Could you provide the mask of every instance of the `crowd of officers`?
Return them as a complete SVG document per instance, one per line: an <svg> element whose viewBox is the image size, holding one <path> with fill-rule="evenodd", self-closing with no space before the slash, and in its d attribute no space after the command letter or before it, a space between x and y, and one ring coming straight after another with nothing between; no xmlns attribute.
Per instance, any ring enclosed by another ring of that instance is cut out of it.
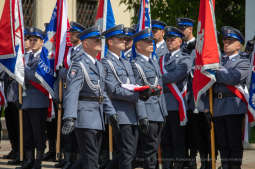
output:
<svg viewBox="0 0 255 169"><path fill-rule="evenodd" d="M121 25L117 25L101 33L97 26L87 28L75 22L71 22L70 37L72 46L69 52L70 61L66 61L58 71L58 79L55 84L57 93L59 80L63 80L63 111L61 145L62 158L54 167L66 169L88 169L109 168L131 169L139 166L145 169L156 169L161 163L158 158L162 159L163 169L197 169L196 158L199 152L201 163L200 169L211 169L211 153L210 138L211 120L215 126L216 152L220 152L221 162L221 169L240 169L243 155L242 134L242 127L244 115L247 111L246 104L231 92L225 85L239 85L244 86L250 66L249 56L240 52L245 39L240 31L230 26L223 27L221 31L223 46L219 69L209 71L216 76L216 82L213 86L213 102L214 116L210 116L208 92L202 95L199 105L195 107L192 90L196 40L193 34L194 20L187 18L177 18L176 27L168 26L162 21L152 20L152 29L148 28L136 33L135 27L128 28ZM17 104L18 96L18 89L17 82L3 73L1 75L8 104L5 113L7 127L12 149L4 158L13 159L9 164L20 164L19 157L19 143L18 108L23 109L24 131L24 160L18 168L25 169L40 169L42 160L55 160L56 150L56 119L48 118L49 97L33 86L33 82L40 83L35 77L35 73L43 46L44 32L36 28L28 28L25 33L25 87L23 91L23 102L21 106ZM168 86L173 83L181 93L187 88L187 92L183 99L187 113L187 122L180 122L179 108L180 104L176 96ZM109 125L112 125L114 150L109 161L108 134ZM100 60L96 59L102 49L101 39L106 38L106 55ZM142 90L135 90L133 85L150 86ZM59 103L59 99L55 99L55 110ZM45 153L47 143L50 151Z"/></svg>

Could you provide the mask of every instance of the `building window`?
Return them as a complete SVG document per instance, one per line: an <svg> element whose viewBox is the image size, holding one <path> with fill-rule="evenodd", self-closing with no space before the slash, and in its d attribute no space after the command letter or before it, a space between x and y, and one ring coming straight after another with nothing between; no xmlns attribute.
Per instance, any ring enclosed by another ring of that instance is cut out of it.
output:
<svg viewBox="0 0 255 169"><path fill-rule="evenodd" d="M23 9L24 25L30 27L35 26L35 0L23 0L22 3Z"/></svg>
<svg viewBox="0 0 255 169"><path fill-rule="evenodd" d="M95 18L97 11L98 0L77 0L77 22L85 26L85 27L89 27L95 24Z"/></svg>

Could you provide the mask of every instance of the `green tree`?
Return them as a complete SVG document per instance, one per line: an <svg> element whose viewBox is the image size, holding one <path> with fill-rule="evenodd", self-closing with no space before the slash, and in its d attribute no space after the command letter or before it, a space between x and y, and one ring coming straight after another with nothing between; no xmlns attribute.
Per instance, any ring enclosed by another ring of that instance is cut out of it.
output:
<svg viewBox="0 0 255 169"><path fill-rule="evenodd" d="M188 17L192 19L197 20L199 14L199 10L200 0L150 0L151 14L151 19L158 19L167 23L167 25L172 25L172 26L176 25L176 17ZM215 11L217 28L219 31L221 27L226 25L235 27L244 33L245 27L245 0L216 0ZM134 10L135 15L132 19L132 23L137 23L140 0L121 0L119 4L123 4L127 5L127 10Z"/></svg>

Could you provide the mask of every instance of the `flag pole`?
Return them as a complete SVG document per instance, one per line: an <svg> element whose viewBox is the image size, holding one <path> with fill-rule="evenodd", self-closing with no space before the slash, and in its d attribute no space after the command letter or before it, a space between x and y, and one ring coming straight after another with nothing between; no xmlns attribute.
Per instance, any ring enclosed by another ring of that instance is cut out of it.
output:
<svg viewBox="0 0 255 169"><path fill-rule="evenodd" d="M216 169L216 164L215 149L215 137L214 128L214 124L212 120L211 122L211 129L210 133L211 137L211 151L212 165L212 169ZM214 115L213 110L213 91L212 86L209 90L209 96L210 112L212 117L213 117L213 113Z"/></svg>
<svg viewBox="0 0 255 169"><path fill-rule="evenodd" d="M57 133L56 148L56 156L59 161L61 156L60 151L60 143L61 127L62 111L62 100L63 82L61 78L60 77L59 84L59 95L58 110L57 128Z"/></svg>
<svg viewBox="0 0 255 169"><path fill-rule="evenodd" d="M108 124L108 128L109 132L108 130L109 134L109 159L112 160L113 160L113 137L112 128L111 124Z"/></svg>
<svg viewBox="0 0 255 169"><path fill-rule="evenodd" d="M21 108L22 102L22 87L19 83L19 106L20 104L19 109L19 130L20 146L20 161L23 161L23 154L24 156L23 147L23 112Z"/></svg>
<svg viewBox="0 0 255 169"><path fill-rule="evenodd" d="M162 160L161 146L159 144L158 153L158 165L159 169L163 169Z"/></svg>

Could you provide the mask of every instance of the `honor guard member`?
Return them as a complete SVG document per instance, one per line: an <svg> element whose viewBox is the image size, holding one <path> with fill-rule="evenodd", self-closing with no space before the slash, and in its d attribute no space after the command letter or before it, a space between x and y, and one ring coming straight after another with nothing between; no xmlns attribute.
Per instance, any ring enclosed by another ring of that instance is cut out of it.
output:
<svg viewBox="0 0 255 169"><path fill-rule="evenodd" d="M70 47L68 53L67 58L68 59L64 60L63 66L59 71L59 78L61 78L63 82L63 95L65 95L66 85L66 81L68 68L71 64L76 58L79 60L79 57L77 58L79 52L82 52L82 46L81 41L79 37L79 35L85 28L84 26L78 23L74 22L70 22L71 27L69 31L70 31L70 40L72 44L72 47ZM67 135L62 135L62 144L64 155L64 159L59 162L56 166L57 168L62 167L62 169L69 169L76 159L77 149L77 142L74 131L69 134ZM56 87L58 88L58 86L59 80L57 80ZM58 92L58 89L56 91Z"/></svg>
<svg viewBox="0 0 255 169"><path fill-rule="evenodd" d="M184 113L181 115L184 116L185 110L187 106L186 100L181 93L185 93L185 89L187 84L187 77L189 72L191 68L191 60L190 56L182 52L181 49L182 40L183 36L182 31L175 27L169 26L165 28L165 39L169 52L169 53L164 56L160 59L160 64L162 68L163 77L164 91L168 114L165 127L162 134L162 142L163 158L166 159L163 163L164 168L183 169L183 160L185 157L185 127L187 120L186 118L181 121L180 117L180 113ZM182 107L182 112L180 107ZM172 87L168 86L172 85Z"/></svg>
<svg viewBox="0 0 255 169"><path fill-rule="evenodd" d="M156 45L156 54L158 58L158 59L162 56L168 53L168 50L165 42L164 37L165 32L164 29L166 25L164 22L155 20L152 20L152 29L153 35Z"/></svg>
<svg viewBox="0 0 255 169"><path fill-rule="evenodd" d="M79 36L82 42L82 46L83 48L77 57L79 59L73 61L67 76L67 86L64 98L64 117L63 115L64 123L62 130L63 135L70 134L75 128L75 132L79 147L82 169L98 169L98 160L102 137L102 134L105 128L104 119L104 112L108 115L111 123L118 126L116 112L112 104L105 91L105 76L104 69L101 63L96 60L96 57L101 50L101 35L98 27L91 27L84 30Z"/></svg>
<svg viewBox="0 0 255 169"><path fill-rule="evenodd" d="M186 158L189 158L189 160L185 162L184 166L188 168L197 168L196 163L196 157L198 149L197 140L198 137L194 137L195 133L199 132L203 132L198 126L199 120L204 119L205 119L204 113L193 113L194 109L194 101L192 87L193 71L191 71L188 77L188 88L187 94L188 102L187 115L189 120L186 127ZM193 34L193 32L194 20L193 20L189 18L177 18L176 21L179 29L182 30L183 35L184 35L183 39L182 48L181 46L183 52L189 54L192 59L192 65L194 65L195 61L195 52L196 40ZM199 117L202 116L204 117ZM200 122L203 123L205 122ZM196 131L199 130L201 131ZM206 134L208 133L203 133Z"/></svg>
<svg viewBox="0 0 255 169"><path fill-rule="evenodd" d="M220 68L215 71L216 82L213 87L214 96L213 103L213 109L214 113L213 117L215 126L216 142L218 146L220 152L222 167L222 169L241 169L243 155L242 134L242 130L244 115L247 111L247 106L242 97L241 91L244 87L245 82L249 72L250 66L249 60L245 57L241 56L239 53L242 48L242 44L244 43L244 37L240 31L230 26L226 26L222 28L224 51L224 53L221 58Z"/></svg>
<svg viewBox="0 0 255 169"><path fill-rule="evenodd" d="M130 91L122 86L133 84L133 85L137 85L136 84L132 68L130 62L121 57L121 53L125 48L125 39L126 33L123 25L118 25L106 31L101 35L105 36L108 49L106 56L102 60L105 69L106 75L105 81L108 95L111 100L114 107L117 112L120 129L115 133L117 144L117 160L119 163L119 168L124 169L132 169L132 162L135 158L139 132L137 127L139 115L136 110L137 103L139 98L139 92ZM142 92L140 95L144 93Z"/></svg>
<svg viewBox="0 0 255 169"><path fill-rule="evenodd" d="M194 20L193 20L189 18L177 18L176 21L179 29L183 31L182 32L184 35L183 39L184 41L182 45L182 48L183 52L184 52L190 55L193 50L195 49L196 44L196 40L193 34L193 32Z"/></svg>
<svg viewBox="0 0 255 169"><path fill-rule="evenodd" d="M40 83L35 76L35 72L37 68L40 58L40 56L43 44L44 33L39 29L35 28L31 28L30 31L30 37L29 37L32 53L25 55L25 88L23 91L23 96L22 100L23 100L22 106L23 112L24 140L24 144L25 160L21 168L24 169L31 169L29 168L37 169L41 169L41 161L44 149L44 129L45 121L47 116L49 103L49 98L34 85L36 83ZM34 158L35 148L36 150L36 161Z"/></svg>
<svg viewBox="0 0 255 169"><path fill-rule="evenodd" d="M142 144L142 148L144 157L144 169L155 169L157 162L157 151L159 147L160 141L161 132L163 127L164 120L167 116L167 112L165 103L164 94L162 94L160 89L163 84L159 66L156 59L152 58L153 48L153 37L151 29L148 28L135 34L134 35L134 40L136 51L136 56L131 62L137 84L142 86L147 85L151 87L154 91L151 97L146 101L139 101L140 107L136 110L141 114L139 117L140 136Z"/></svg>
<svg viewBox="0 0 255 169"><path fill-rule="evenodd" d="M7 106L5 109L4 113L7 131L8 131L8 137L10 141L11 145L11 150L8 154L3 156L4 159L13 159L7 163L11 165L15 165L19 164L19 128L18 101L18 85L17 81L12 78L6 73L2 70L0 77L1 75L1 81L3 81L4 94L6 97Z"/></svg>
<svg viewBox="0 0 255 169"><path fill-rule="evenodd" d="M123 31L124 31L125 39L124 37L125 41L125 50L123 51L124 53L124 57L129 60L130 60L130 59L132 55L132 50L133 40L133 36L135 32L135 29L131 28L125 27Z"/></svg>
<svg viewBox="0 0 255 169"><path fill-rule="evenodd" d="M4 83L4 86L5 96L7 96L7 108L5 108L5 115L6 125L8 133L8 136L10 140L12 150L6 155L3 156L4 159L13 159L13 161L8 161L8 164L18 164L19 162L19 128L18 123L19 120L17 102L18 104L18 85L16 81L10 77L3 71L2 71L0 77L1 75L1 81L5 82ZM25 38L24 44L25 54L31 53L30 43L29 39L30 35L30 31L28 27L27 26L24 30L24 34Z"/></svg>

